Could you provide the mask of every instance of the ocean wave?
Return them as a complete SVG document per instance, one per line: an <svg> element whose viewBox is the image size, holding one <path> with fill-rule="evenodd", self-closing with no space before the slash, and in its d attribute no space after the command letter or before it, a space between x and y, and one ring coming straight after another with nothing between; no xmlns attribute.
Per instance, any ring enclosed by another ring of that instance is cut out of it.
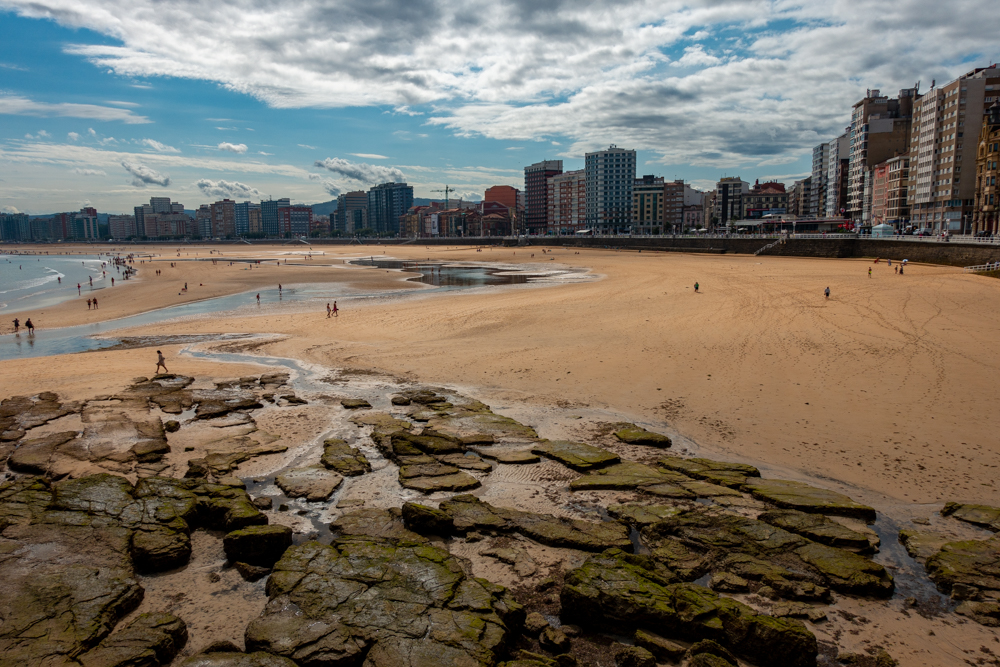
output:
<svg viewBox="0 0 1000 667"><path fill-rule="evenodd" d="M19 291L40 287L48 283L53 283L57 282L59 278L64 277L64 274L58 272L53 270L52 274L36 278L18 281L10 289L4 290L0 290L0 294L4 294ZM44 268L51 270L47 267Z"/></svg>

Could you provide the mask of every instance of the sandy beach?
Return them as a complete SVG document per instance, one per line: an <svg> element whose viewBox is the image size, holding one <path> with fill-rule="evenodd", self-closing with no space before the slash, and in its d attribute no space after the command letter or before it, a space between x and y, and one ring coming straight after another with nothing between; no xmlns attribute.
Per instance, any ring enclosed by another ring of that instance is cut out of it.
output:
<svg viewBox="0 0 1000 667"><path fill-rule="evenodd" d="M901 277L883 262L570 249L428 247L323 247L313 260L285 254L289 247L223 247L216 263L202 261L209 248L190 249L196 257L161 256L139 266L139 277L99 293L100 311L87 311L84 296L30 315L38 327L52 328L113 319L205 298L260 291L271 298L278 285L329 283L331 294L354 290L367 296L339 298L340 316L331 319L316 299L280 308L250 302L229 317L203 316L131 329L128 336L179 336L197 334L268 334L252 341L162 345L171 373L200 378L193 387L212 387L209 380L259 375L278 359L311 372L315 389L299 417L254 417L263 431L278 434L291 447L279 462L258 458L242 467L240 477L273 475L276 469L319 456L318 442L345 419L339 400L360 393L376 403L403 386L446 387L534 428L541 438L592 441L628 459L655 460L610 438L606 424L628 421L674 438L673 453L755 465L765 477L801 480L843 493L891 517L879 530L928 525L954 539L981 539L989 534L936 515L946 501L999 505L997 427L991 387L1000 359L992 340L1000 326L1000 282L948 267L909 264ZM823 623L809 624L828 654L883 646L903 665L962 665L972 650L997 643L992 630L950 613L915 613L902 598L886 602L842 597ZM137 376L151 377L157 356L150 347L0 361L0 397L53 391L70 402L121 392ZM565 486L576 474L548 460L535 467L500 466L476 495L491 503L571 518L594 518L594 511L633 497L621 492L593 492L584 502L566 495ZM491 262L543 276L555 266L587 271L560 284L540 283L439 293L405 280L414 274L346 264L346 259L373 257L441 262ZM470 541L454 540L448 548L473 562L477 575L514 588L540 581L544 573L581 565L579 551L540 547L518 537L515 545L535 558L539 575L524 582L506 565L481 557ZM395 466L383 460L338 499L342 509L316 510L324 521L336 519L353 501L368 507L398 507L402 499L425 502L419 493L379 494L380 484L395 485ZM148 586L161 603L184 586L174 573ZM205 619L199 642L224 631L193 599L188 614ZM199 439L190 453L166 457L176 475L207 447ZM203 544L196 560L199 574L220 558L217 544ZM270 519L306 534L312 528L290 513L269 512ZM261 269L228 263L236 258L261 258ZM893 533L882 535L883 550L901 550ZM749 503L741 510L751 516L763 508ZM242 583L238 594L256 599ZM754 607L760 600L737 596Z"/></svg>

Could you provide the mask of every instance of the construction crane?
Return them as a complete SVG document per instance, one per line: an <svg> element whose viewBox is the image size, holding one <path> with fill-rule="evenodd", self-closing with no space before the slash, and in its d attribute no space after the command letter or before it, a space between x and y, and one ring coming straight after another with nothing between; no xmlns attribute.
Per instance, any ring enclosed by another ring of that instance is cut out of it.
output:
<svg viewBox="0 0 1000 667"><path fill-rule="evenodd" d="M450 208L450 204L449 195L450 192L455 192L447 184L444 189L433 190L430 192L443 192L445 195L445 208L446 210Z"/></svg>

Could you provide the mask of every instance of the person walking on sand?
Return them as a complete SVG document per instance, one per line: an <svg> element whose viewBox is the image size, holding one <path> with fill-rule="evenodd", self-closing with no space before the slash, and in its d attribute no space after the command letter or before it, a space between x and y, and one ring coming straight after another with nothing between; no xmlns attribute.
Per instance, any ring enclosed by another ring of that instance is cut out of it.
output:
<svg viewBox="0 0 1000 667"><path fill-rule="evenodd" d="M338 317L339 310L336 301L334 301L332 310L333 314L334 317Z"/></svg>
<svg viewBox="0 0 1000 667"><path fill-rule="evenodd" d="M871 278L872 274L872 270L870 266L868 269L868 277Z"/></svg>
<svg viewBox="0 0 1000 667"><path fill-rule="evenodd" d="M95 310L98 309L98 302L96 298L93 298L93 306Z"/></svg>
<svg viewBox="0 0 1000 667"><path fill-rule="evenodd" d="M92 300L88 298L87 302L88 308L88 310L91 310Z"/></svg>
<svg viewBox="0 0 1000 667"><path fill-rule="evenodd" d="M14 329L14 333L17 334L19 333L20 322L18 318L15 318L13 321Z"/></svg>
<svg viewBox="0 0 1000 667"><path fill-rule="evenodd" d="M164 373L169 373L165 363L165 359L161 351L157 349L157 357L158 357L155 374L159 374L159 370L162 366Z"/></svg>
<svg viewBox="0 0 1000 667"><path fill-rule="evenodd" d="M830 293L830 288L828 287L826 287L824 291L825 297L827 299L829 299Z"/></svg>
<svg viewBox="0 0 1000 667"><path fill-rule="evenodd" d="M29 335L33 335L34 331L34 326L30 318L29 318L25 321L25 325L28 331Z"/></svg>
<svg viewBox="0 0 1000 667"><path fill-rule="evenodd" d="M329 301L326 306L327 314L327 318L330 318L331 316L331 307Z"/></svg>
<svg viewBox="0 0 1000 667"><path fill-rule="evenodd" d="M697 294L699 291L699 284L697 281L694 285L694 290Z"/></svg>

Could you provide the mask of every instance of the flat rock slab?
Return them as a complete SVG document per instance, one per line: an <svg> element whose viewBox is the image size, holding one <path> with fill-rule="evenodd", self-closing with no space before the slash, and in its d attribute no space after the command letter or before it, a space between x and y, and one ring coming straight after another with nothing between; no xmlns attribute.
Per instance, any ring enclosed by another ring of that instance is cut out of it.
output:
<svg viewBox="0 0 1000 667"><path fill-rule="evenodd" d="M531 447L532 452L555 460L575 470L586 471L604 467L620 461L620 457L612 452L594 446L572 441L547 441Z"/></svg>
<svg viewBox="0 0 1000 667"><path fill-rule="evenodd" d="M279 525L265 525L263 526L252 526L228 533L224 538L223 542L224 550L228 559L232 562L241 562L263 567L271 567L278 561L286 549L292 545L292 531L290 527Z"/></svg>
<svg viewBox="0 0 1000 667"><path fill-rule="evenodd" d="M447 474L439 476L425 477L401 478L399 483L405 487L427 493L432 493L441 491L454 492L472 490L482 485L480 481L467 473L459 471L453 474Z"/></svg>
<svg viewBox="0 0 1000 667"><path fill-rule="evenodd" d="M697 495L679 485L693 480L681 474L658 469L638 462L626 461L593 471L570 482L570 488L575 491L608 489L615 490L640 490L664 497L687 498L693 499Z"/></svg>
<svg viewBox="0 0 1000 667"><path fill-rule="evenodd" d="M326 439L324 443L324 452L321 458L321 464L339 474L346 476L358 476L371 471L371 464L360 450L349 445L346 441L339 439Z"/></svg>
<svg viewBox="0 0 1000 667"><path fill-rule="evenodd" d="M611 516L619 520L634 526L643 526L656 523L679 513L682 509L672 505L653 505L621 504L608 506L608 511Z"/></svg>
<svg viewBox="0 0 1000 667"><path fill-rule="evenodd" d="M648 559L638 558L622 551L611 550L591 558L582 566L567 573L561 593L562 620L607 632L610 627L632 632L639 628L660 631L666 628L687 639L714 638L735 653L757 664L765 664L771 667L815 667L818 649L816 637L800 623L758 614L745 605L696 584L676 583L676 577L666 568L656 566Z"/></svg>
<svg viewBox="0 0 1000 667"><path fill-rule="evenodd" d="M477 453L486 458L494 460L498 463L505 464L532 464L540 462L540 456L528 450L506 451L493 451L481 449L476 449Z"/></svg>
<svg viewBox="0 0 1000 667"><path fill-rule="evenodd" d="M898 539L912 558L923 561L937 553L947 544L953 540L947 536L937 533L926 531L904 529L899 532Z"/></svg>
<svg viewBox="0 0 1000 667"><path fill-rule="evenodd" d="M341 405L346 409L368 409L373 406L365 399L341 399Z"/></svg>
<svg viewBox="0 0 1000 667"><path fill-rule="evenodd" d="M447 465L452 465L465 470L472 470L480 472L490 472L494 468L491 464L476 456L469 454L449 454L447 455L439 456L438 460Z"/></svg>
<svg viewBox="0 0 1000 667"><path fill-rule="evenodd" d="M996 532L1000 531L1000 508L985 505L971 504L963 504L952 502L948 502L941 511L941 516L951 516L959 520Z"/></svg>
<svg viewBox="0 0 1000 667"><path fill-rule="evenodd" d="M278 487L290 498L304 497L309 501L318 501L325 500L330 497L343 481L343 477L339 474L321 467L308 467L290 470L276 477L275 481Z"/></svg>
<svg viewBox="0 0 1000 667"><path fill-rule="evenodd" d="M385 412L367 412L354 415L348 420L359 426L373 426L373 435L388 434L398 431L408 431L413 425L409 422L395 417Z"/></svg>
<svg viewBox="0 0 1000 667"><path fill-rule="evenodd" d="M293 659L300 665L357 665L363 662L370 667L420 667L434 665L494 665L511 638L509 633L523 622L524 611L503 587L466 575L460 561L445 550L428 544L354 537L329 546L313 542L290 548L276 565L267 587L269 600L260 617L249 623L244 637L248 651L261 651Z"/></svg>
<svg viewBox="0 0 1000 667"><path fill-rule="evenodd" d="M551 546L578 549L588 551L601 551L608 548L631 548L628 529L622 524L615 521L605 522L595 522L558 518L551 515L527 512L490 505L471 495L461 495L442 502L438 510L443 516L434 515L433 523L427 523L427 512L409 514L414 519L419 519L412 527L415 531L430 525L438 535L445 525L455 534L464 535L470 531L492 534L519 533L537 542ZM404 510L404 519L409 515ZM447 518L452 522L448 527Z"/></svg>
<svg viewBox="0 0 1000 667"><path fill-rule="evenodd" d="M658 460L658 463L661 467L679 472L694 478L733 488L739 488L751 478L760 477L759 470L753 466L745 464L717 461L705 458L684 458L672 456Z"/></svg>
<svg viewBox="0 0 1000 667"><path fill-rule="evenodd" d="M956 584L962 584L979 590L1000 591L1000 535L986 540L970 540L945 543L939 552L926 559L925 566L930 578L943 593L950 593Z"/></svg>
<svg viewBox="0 0 1000 667"><path fill-rule="evenodd" d="M632 424L626 424L617 431L614 434L618 440L627 444L643 446L650 446L660 448L669 448L672 443L671 439L667 436L649 431L642 427Z"/></svg>
<svg viewBox="0 0 1000 667"><path fill-rule="evenodd" d="M760 514L757 519L764 522L803 536L816 542L857 552L866 552L873 551L874 546L869 535L854 530L822 515L805 513L794 510L773 510Z"/></svg>
<svg viewBox="0 0 1000 667"><path fill-rule="evenodd" d="M836 492L795 481L771 479L758 479L746 482L743 489L755 497L784 509L793 509L809 513L832 514L857 518L870 524L876 521L876 513L873 508L856 502L847 496Z"/></svg>

